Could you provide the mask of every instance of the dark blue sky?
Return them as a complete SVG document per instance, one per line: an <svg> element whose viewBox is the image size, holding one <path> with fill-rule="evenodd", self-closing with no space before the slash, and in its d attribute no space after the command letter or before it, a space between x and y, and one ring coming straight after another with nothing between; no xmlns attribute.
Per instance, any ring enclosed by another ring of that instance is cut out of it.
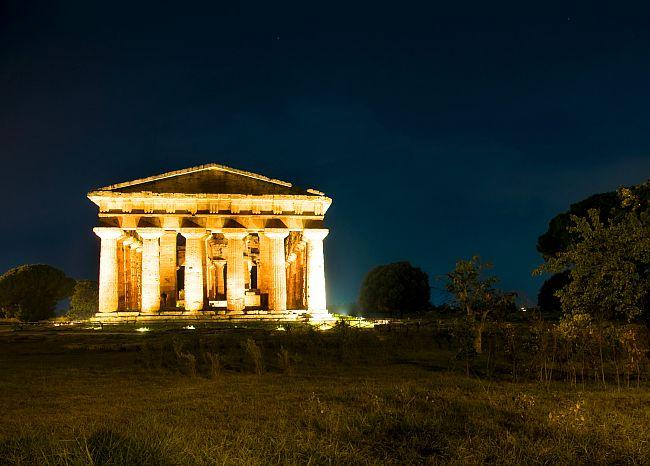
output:
<svg viewBox="0 0 650 466"><path fill-rule="evenodd" d="M92 231L97 211L84 194L95 187L213 161L323 190L335 200L327 216L331 232L325 246L331 304L355 299L362 277L373 265L407 259L435 277L452 268L456 259L478 253L493 262L505 288L517 290L534 302L539 282L529 274L540 260L534 245L551 217L587 195L646 180L650 173L650 9L595 2L447 2L445 7L432 2L295 2L102 2L78 1L0 2L0 187L2 194L1 271L29 261L51 263L77 278L96 277L98 246Z"/></svg>

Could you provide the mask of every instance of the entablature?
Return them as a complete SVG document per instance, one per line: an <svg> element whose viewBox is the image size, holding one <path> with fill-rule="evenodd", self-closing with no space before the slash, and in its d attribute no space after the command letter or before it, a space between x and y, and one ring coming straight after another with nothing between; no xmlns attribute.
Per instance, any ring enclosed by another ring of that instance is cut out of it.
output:
<svg viewBox="0 0 650 466"><path fill-rule="evenodd" d="M137 214L211 214L222 215L226 214L237 215L276 215L323 216L333 201L327 196L271 195L264 196L228 194L192 194L158 193L143 192L137 193L126 193L106 191L93 191L88 194L88 198L99 207L100 214L132 213Z"/></svg>
<svg viewBox="0 0 650 466"><path fill-rule="evenodd" d="M176 215L151 215L129 214L116 215L107 213L99 213L99 220L100 226L118 227L124 230L132 230L145 228L158 228L166 230L182 231L186 229L199 228L215 232L229 231L233 228L256 232L268 229L286 228L290 231L301 231L307 229L322 228L323 222L323 216L289 215L284 216L262 215L194 215L190 216Z"/></svg>

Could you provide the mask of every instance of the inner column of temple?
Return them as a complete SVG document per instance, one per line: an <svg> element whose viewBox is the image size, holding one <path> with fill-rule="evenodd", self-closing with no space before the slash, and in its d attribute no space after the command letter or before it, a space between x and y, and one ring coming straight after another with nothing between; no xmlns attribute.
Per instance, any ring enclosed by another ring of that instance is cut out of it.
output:
<svg viewBox="0 0 650 466"><path fill-rule="evenodd" d="M216 298L223 299L225 292L225 286L224 271L226 264L226 259L218 259L214 261L215 268L216 284Z"/></svg>
<svg viewBox="0 0 650 466"><path fill-rule="evenodd" d="M127 310L131 309L131 291L132 259L131 261L132 253L131 244L133 244L134 240L132 236L127 236L122 240L123 258L123 266L120 272L123 274L123 308Z"/></svg>

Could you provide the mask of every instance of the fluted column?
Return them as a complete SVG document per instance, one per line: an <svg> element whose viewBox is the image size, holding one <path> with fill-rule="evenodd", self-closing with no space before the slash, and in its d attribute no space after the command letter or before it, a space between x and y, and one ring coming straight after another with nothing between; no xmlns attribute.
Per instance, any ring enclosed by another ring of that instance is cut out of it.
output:
<svg viewBox="0 0 650 466"><path fill-rule="evenodd" d="M224 272L224 268L226 264L226 260L220 259L214 261L215 268L216 282L216 292L217 296L225 294Z"/></svg>
<svg viewBox="0 0 650 466"><path fill-rule="evenodd" d="M142 243L136 240L135 240L130 245L131 252L130 285L130 291L131 289L129 304L130 309L140 309L140 283L141 261Z"/></svg>
<svg viewBox="0 0 650 466"><path fill-rule="evenodd" d="M287 230L266 229L263 233L269 240L269 251L268 255L269 259L269 270L268 274L269 280L268 288L269 294L269 309L275 312L282 312L287 310L286 268L285 251L284 239L289 235Z"/></svg>
<svg viewBox="0 0 650 466"><path fill-rule="evenodd" d="M303 231L303 236L307 244L307 283L306 287L307 295L307 308L309 311L322 312L327 310L324 265L323 240L328 234L328 229L309 229Z"/></svg>
<svg viewBox="0 0 650 466"><path fill-rule="evenodd" d="M177 288L176 280L177 262L177 235L176 231L165 231L160 239L160 290L161 298L164 293L165 298L164 307L175 307Z"/></svg>
<svg viewBox="0 0 650 466"><path fill-rule="evenodd" d="M123 301L125 309L131 309L131 299L132 287L131 280L132 258L132 251L131 246L135 241L133 237L128 236L122 241L123 255L123 267L120 272L123 276L123 295L124 299Z"/></svg>
<svg viewBox="0 0 650 466"><path fill-rule="evenodd" d="M204 286L203 282L204 278L203 267L204 245L204 240L207 233L205 230L193 230L181 231L181 233L186 239L185 260L185 309L188 311L198 311L203 309L204 305Z"/></svg>
<svg viewBox="0 0 650 466"><path fill-rule="evenodd" d="M263 234L259 234L259 247L260 255L257 274L257 288L263 293L269 293L269 259L270 239Z"/></svg>
<svg viewBox="0 0 650 466"><path fill-rule="evenodd" d="M141 312L146 313L154 313L160 310L160 246L159 241L164 231L157 229L149 230L136 230L142 239L143 247L142 245L141 290Z"/></svg>
<svg viewBox="0 0 650 466"><path fill-rule="evenodd" d="M247 232L237 231L235 232L224 232L224 237L228 240L227 249L227 308L231 311L240 311L244 309L245 305L244 301L245 291L244 281L245 279L244 272L245 274L244 253L245 245L243 240L247 236Z"/></svg>
<svg viewBox="0 0 650 466"><path fill-rule="evenodd" d="M252 260L249 258L245 260L245 289L251 289L252 287L252 268L253 264Z"/></svg>
<svg viewBox="0 0 650 466"><path fill-rule="evenodd" d="M100 254L99 287L99 304L98 309L100 313L115 312L118 310L119 298L118 280L119 275L117 249L117 241L123 234L122 230L118 228L108 227L97 227L92 230L101 239Z"/></svg>

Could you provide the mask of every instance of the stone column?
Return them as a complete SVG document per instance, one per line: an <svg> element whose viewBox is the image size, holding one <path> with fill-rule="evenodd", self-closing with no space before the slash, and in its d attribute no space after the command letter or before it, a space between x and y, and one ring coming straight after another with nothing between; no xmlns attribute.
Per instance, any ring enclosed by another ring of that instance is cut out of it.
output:
<svg viewBox="0 0 650 466"><path fill-rule="evenodd" d="M303 231L303 236L307 243L307 262L306 266L307 272L307 283L306 287L307 295L307 310L314 312L322 312L326 311L326 294L324 264L323 240L327 235L329 230L325 229L307 229Z"/></svg>
<svg viewBox="0 0 650 466"><path fill-rule="evenodd" d="M118 240L117 251L118 278L118 311L122 311L126 309L125 302L125 282L124 280L125 276L124 272L125 262L125 250L120 240Z"/></svg>
<svg viewBox="0 0 650 466"><path fill-rule="evenodd" d="M266 229L263 233L269 240L269 262L268 266L269 270L268 276L269 280L268 288L269 292L269 309L275 312L283 312L287 310L286 266L284 241L288 234L287 230Z"/></svg>
<svg viewBox="0 0 650 466"><path fill-rule="evenodd" d="M216 268L215 264L211 261L209 261L208 270L207 283L208 293L207 300L211 300L215 299L216 295Z"/></svg>
<svg viewBox="0 0 650 466"><path fill-rule="evenodd" d="M202 310L204 306L204 276L203 269L204 241L207 231L200 229L183 230L181 233L186 239L185 260L185 310L194 312Z"/></svg>
<svg viewBox="0 0 650 466"><path fill-rule="evenodd" d="M215 266L216 284L216 291L217 295L222 295L225 293L224 272L224 268L226 264L226 260L220 259L214 261Z"/></svg>
<svg viewBox="0 0 650 466"><path fill-rule="evenodd" d="M124 305L125 310L131 309L131 302L132 284L131 280L132 272L132 250L131 246L134 242L134 237L128 236L122 241L123 255L123 270L120 271L123 275L123 283Z"/></svg>
<svg viewBox="0 0 650 466"><path fill-rule="evenodd" d="M247 231L232 231L223 233L228 242L227 247L227 308L231 311L240 311L244 309L245 305L244 301L245 291L244 281L245 277L244 251L245 247L244 239L247 235Z"/></svg>
<svg viewBox="0 0 650 466"><path fill-rule="evenodd" d="M137 232L143 240L142 252L141 283L141 312L146 313L154 313L160 310L160 247L159 240L163 234L163 230L153 228L145 230L137 230Z"/></svg>
<svg viewBox="0 0 650 466"><path fill-rule="evenodd" d="M269 293L269 256L270 242L269 238L262 234L259 234L259 247L260 253L257 277L257 288L263 293Z"/></svg>
<svg viewBox="0 0 650 466"><path fill-rule="evenodd" d="M141 260L142 244L135 239L131 245L130 244L131 252L130 289L131 289L129 305L130 309L140 309L140 282Z"/></svg>
<svg viewBox="0 0 650 466"><path fill-rule="evenodd" d="M177 235L176 231L165 231L160 239L160 289L161 299L163 293L166 295L164 307L175 307L177 288L176 280L177 262Z"/></svg>
<svg viewBox="0 0 650 466"><path fill-rule="evenodd" d="M287 258L286 277L287 299L287 308L293 309L297 308L295 304L295 277L296 262L297 256L295 253L291 253Z"/></svg>
<svg viewBox="0 0 650 466"><path fill-rule="evenodd" d="M245 277L244 275L245 281L245 289L251 289L252 287L252 260L249 258L245 260Z"/></svg>
<svg viewBox="0 0 650 466"><path fill-rule="evenodd" d="M93 230L97 236L101 238L99 281L99 305L98 309L100 313L115 312L118 310L119 298L118 279L119 273L118 269L117 242L119 238L123 235L123 231L119 228L107 227L95 227Z"/></svg>

